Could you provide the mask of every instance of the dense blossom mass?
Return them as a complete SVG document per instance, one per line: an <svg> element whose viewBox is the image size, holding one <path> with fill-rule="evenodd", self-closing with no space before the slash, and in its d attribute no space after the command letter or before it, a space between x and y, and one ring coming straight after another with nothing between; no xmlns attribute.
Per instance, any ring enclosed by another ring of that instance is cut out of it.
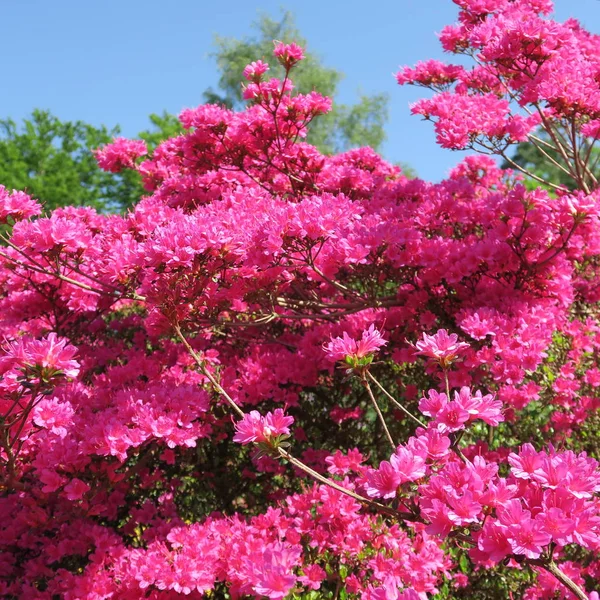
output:
<svg viewBox="0 0 600 600"><path fill-rule="evenodd" d="M361 598L365 600L424 600L428 598L598 598L600 575L600 324L598 320L600 249L599 193L591 162L600 127L600 39L573 21L551 21L551 0L457 0L459 21L439 34L444 50L472 59L471 66L430 61L399 71L398 82L431 88L436 93L411 109L434 123L440 145L509 157L511 144L526 140L561 157L575 192L531 173L501 170L491 156L470 155L439 184L410 178L366 147L327 157L303 141L312 121L330 109L331 101L318 93L294 94L293 69L304 57L299 45L275 42L274 57L287 70L284 80L268 79L269 64L257 59L242 71L247 108L239 113L213 104L182 111L183 134L162 143L150 157L143 142L120 139L96 152L105 170L138 169L148 194L126 215L105 215L88 208L62 208L48 214L24 192L0 189L0 219L4 225L0 275L0 597L38 600L125 598Z"/></svg>

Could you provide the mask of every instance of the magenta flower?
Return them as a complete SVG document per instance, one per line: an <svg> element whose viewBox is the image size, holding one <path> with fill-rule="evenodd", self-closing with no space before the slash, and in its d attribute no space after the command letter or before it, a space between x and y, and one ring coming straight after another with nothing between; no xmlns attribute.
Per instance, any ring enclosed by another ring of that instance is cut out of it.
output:
<svg viewBox="0 0 600 600"><path fill-rule="evenodd" d="M365 473L367 495L371 497L377 497L386 499L395 497L396 495L398 486L402 483L402 479L401 475L389 461L382 461L377 469L373 469Z"/></svg>
<svg viewBox="0 0 600 600"><path fill-rule="evenodd" d="M528 558L534 559L539 558L544 546L551 542L552 536L542 528L543 525L541 520L526 517L519 522L509 526L507 533L507 538L515 554L520 554L524 555Z"/></svg>
<svg viewBox="0 0 600 600"><path fill-rule="evenodd" d="M436 421L438 429L441 433L445 433L457 431L464 428L465 423L469 420L470 415L458 402L452 401L445 405L436 416Z"/></svg>
<svg viewBox="0 0 600 600"><path fill-rule="evenodd" d="M400 445L390 459L390 463L400 475L402 483L409 481L415 481L425 476L426 472L425 463L425 459L407 448Z"/></svg>
<svg viewBox="0 0 600 600"><path fill-rule="evenodd" d="M65 376L71 378L78 377L80 364L73 358L77 352L77 348L69 344L67 338L60 338L54 333L50 333L47 337L39 340L34 339L20 338L7 344L5 348L6 354L0 358L0 372L4 373L9 369L19 369L36 378L41 377L47 381L55 376Z"/></svg>
<svg viewBox="0 0 600 600"><path fill-rule="evenodd" d="M432 389L428 391L427 396L422 398L419 402L419 408L420 412L429 417L435 418L438 413L447 405L448 401L446 394L437 392L438 391Z"/></svg>
<svg viewBox="0 0 600 600"><path fill-rule="evenodd" d="M269 69L269 65L260 60L248 64L243 71L243 76L248 80L255 83L259 83L262 77Z"/></svg>
<svg viewBox="0 0 600 600"><path fill-rule="evenodd" d="M443 368L447 368L450 364L454 362L463 351L470 347L468 343L458 342L458 336L455 334L448 334L447 330L442 329L432 336L423 333L423 339L415 343L414 346L417 350L417 354L431 358L438 362Z"/></svg>
<svg viewBox="0 0 600 600"><path fill-rule="evenodd" d="M507 538L507 528L498 523L487 520L478 536L478 549L483 553L489 557L489 559L495 562L499 562L512 552L512 548Z"/></svg>
<svg viewBox="0 0 600 600"><path fill-rule="evenodd" d="M236 433L234 436L233 440L244 445L255 442L267 441L264 435L264 419L258 411L252 411L241 418L243 419L235 424Z"/></svg>
<svg viewBox="0 0 600 600"><path fill-rule="evenodd" d="M27 194L21 191L14 190L10 193L3 185L0 185L0 223L6 223L9 217L16 221L29 218L40 214L41 210L41 206Z"/></svg>
<svg viewBox="0 0 600 600"><path fill-rule="evenodd" d="M125 169L133 169L135 166L135 160L148 153L146 143L142 140L130 140L125 138L117 137L110 143L95 151L96 160L101 169L111 172L119 172Z"/></svg>
<svg viewBox="0 0 600 600"><path fill-rule="evenodd" d="M270 443L275 439L281 436L286 436L290 434L289 426L294 422L293 417L285 415L283 409L276 409L274 413L269 412L264 418L258 411L252 411L244 416L243 419L235 424L236 431L233 440L244 445L251 443L259 443L263 442Z"/></svg>
<svg viewBox="0 0 600 600"><path fill-rule="evenodd" d="M74 478L66 485L63 491L63 495L69 500L74 501L79 500L83 497L85 493L90 490L90 486L78 478Z"/></svg>
<svg viewBox="0 0 600 600"><path fill-rule="evenodd" d="M275 56L285 68L290 68L304 58L304 50L298 45L296 43L286 44L282 42L275 42L274 54Z"/></svg>
<svg viewBox="0 0 600 600"><path fill-rule="evenodd" d="M460 526L477 522L483 506L477 501L476 501L472 492L467 489L461 497L451 496L450 495L449 502L451 509L448 513L448 518L456 525Z"/></svg>
<svg viewBox="0 0 600 600"><path fill-rule="evenodd" d="M263 431L266 437L274 437L282 435L289 435L290 433L289 426L293 424L294 418L290 416L285 416L283 409L276 409L273 413L269 412L264 419L264 424Z"/></svg>
<svg viewBox="0 0 600 600"><path fill-rule="evenodd" d="M307 587L312 590L317 590L321 587L321 582L327 577L327 573L322 568L315 564L311 564L313 565L308 565L303 568L304 575L299 578L300 582L304 584Z"/></svg>
<svg viewBox="0 0 600 600"><path fill-rule="evenodd" d="M372 360L372 354L388 343L383 338L380 331L372 324L368 329L363 331L361 339L357 341L344 332L342 337L331 338L331 341L326 345L323 348L330 360L335 361L343 360L354 367L359 366L367 366Z"/></svg>

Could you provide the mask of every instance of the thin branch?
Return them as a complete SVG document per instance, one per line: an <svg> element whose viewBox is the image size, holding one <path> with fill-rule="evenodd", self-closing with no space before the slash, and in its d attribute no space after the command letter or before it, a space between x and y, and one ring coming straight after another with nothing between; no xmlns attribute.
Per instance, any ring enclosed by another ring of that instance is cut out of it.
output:
<svg viewBox="0 0 600 600"><path fill-rule="evenodd" d="M414 515L397 511L392 508L371 500L341 486L315 471L294 457L281 447L276 448L280 456L312 477L321 483L339 491L368 506L382 513L398 518L409 521L415 521L416 519Z"/></svg>
<svg viewBox="0 0 600 600"><path fill-rule="evenodd" d="M397 445L394 441L388 428L382 413L376 400L373 394L370 386L365 376L364 375L362 381L364 386L367 390L368 394L377 414L385 432L388 439L392 447L394 452L397 446Z"/></svg>
<svg viewBox="0 0 600 600"><path fill-rule="evenodd" d="M174 324L173 326L175 333L197 364L201 372L210 382L216 390L227 402L236 413L242 418L246 415L245 414L220 384L217 380L207 368L205 363L191 346L183 334L178 324Z"/></svg>
<svg viewBox="0 0 600 600"><path fill-rule="evenodd" d="M559 566L553 561L551 561L547 564L543 562L540 566L550 573L580 600L588 600L588 596L586 592L579 587L570 577L560 570Z"/></svg>
<svg viewBox="0 0 600 600"><path fill-rule="evenodd" d="M409 411L390 394L378 381L371 373L367 371L367 375L379 388L394 404L410 418L414 421L420 426L426 429L427 425Z"/></svg>
<svg viewBox="0 0 600 600"><path fill-rule="evenodd" d="M563 190L564 186L557 185L550 182L536 175L527 169L523 167L517 163L507 156L505 152L500 152L500 155L512 166L525 174L535 180L556 190Z"/></svg>

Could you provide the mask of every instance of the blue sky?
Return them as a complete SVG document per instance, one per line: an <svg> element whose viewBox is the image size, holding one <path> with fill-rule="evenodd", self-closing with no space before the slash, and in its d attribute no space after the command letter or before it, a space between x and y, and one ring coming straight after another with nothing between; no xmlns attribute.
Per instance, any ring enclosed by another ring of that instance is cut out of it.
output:
<svg viewBox="0 0 600 600"><path fill-rule="evenodd" d="M226 1L183 0L18 0L0 0L2 75L3 90L0 96L0 118L10 117L19 122L35 108L48 109L64 120L83 120L96 125L121 126L124 135L132 136L147 127L149 113L167 111L177 113L183 108L200 104L205 88L215 86L218 76L211 53L214 35L237 37L247 35L261 11L277 17L283 7L295 12L298 27L309 42L309 49L320 54L325 64L345 72L340 101L352 102L358 90L364 93L387 92L390 97L390 119L383 153L388 160L408 162L425 179L440 180L459 159L461 155L436 147L431 125L409 114L409 104L422 96L423 90L398 86L392 76L400 66L429 58L445 58L434 34L456 19L457 8L451 0L288 0ZM555 0L557 18L577 17L592 31L600 34L600 0Z"/></svg>

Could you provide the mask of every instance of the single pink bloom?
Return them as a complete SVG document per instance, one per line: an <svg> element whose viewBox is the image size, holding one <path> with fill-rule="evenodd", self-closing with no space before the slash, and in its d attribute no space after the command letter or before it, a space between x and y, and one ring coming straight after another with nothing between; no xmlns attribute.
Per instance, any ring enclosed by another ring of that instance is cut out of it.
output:
<svg viewBox="0 0 600 600"><path fill-rule="evenodd" d="M458 342L458 338L457 334L449 334L446 330L442 329L432 336L423 333L423 339L415 343L414 346L417 350L417 354L431 358L439 362L442 367L446 367L457 359L457 357L470 347L468 343Z"/></svg>
<svg viewBox="0 0 600 600"><path fill-rule="evenodd" d="M469 413L461 407L459 403L452 401L445 405L442 409L436 416L435 422L439 431L445 433L457 431L464 428L464 424L469 420Z"/></svg>
<svg viewBox="0 0 600 600"><path fill-rule="evenodd" d="M326 578L327 574L320 566L312 564L314 565L308 565L303 568L304 575L299 578L300 582L301 582L307 587L312 590L317 590L320 588L322 581Z"/></svg>
<svg viewBox="0 0 600 600"><path fill-rule="evenodd" d="M69 344L67 339L58 337L55 333L50 333L47 337L39 340L23 341L19 340L13 344L23 343L24 347L24 361L26 365L63 373L66 377L75 378L79 373L79 363L73 358L77 352L77 348Z"/></svg>
<svg viewBox="0 0 600 600"><path fill-rule="evenodd" d="M377 469L368 470L365 475L367 495L371 497L392 498L396 495L398 486L402 483L402 475L394 468L390 462L386 461L382 461Z"/></svg>
<svg viewBox="0 0 600 600"><path fill-rule="evenodd" d="M259 83L263 74L269 70L269 65L260 60L248 64L243 71L243 75L246 79L255 83Z"/></svg>
<svg viewBox="0 0 600 600"><path fill-rule="evenodd" d="M65 483L66 479L54 471L49 469L43 469L40 474L39 479L45 486L41 489L45 493L50 493L55 491L59 488Z"/></svg>
<svg viewBox="0 0 600 600"><path fill-rule="evenodd" d="M420 412L427 416L434 418L448 402L448 399L445 393L440 393L432 389L427 392L427 396L422 398L419 402L419 408Z"/></svg>
<svg viewBox="0 0 600 600"><path fill-rule="evenodd" d="M530 518L526 518L508 528L507 537L514 553L524 555L528 558L537 559L541 554L544 546L548 545L552 541L552 536L547 532L543 530L540 522Z"/></svg>
<svg viewBox="0 0 600 600"><path fill-rule="evenodd" d="M573 542L572 534L575 529L575 521L566 515L564 511L557 507L552 507L537 516L537 518L543 525L544 531L552 536L553 540L563 546Z"/></svg>
<svg viewBox="0 0 600 600"><path fill-rule="evenodd" d="M235 424L236 432L234 436L234 441L243 444L267 442L273 438L283 435L289 435L290 431L289 427L294 421L293 417L285 415L283 409L276 409L274 413L269 412L264 418L258 411L252 411Z"/></svg>
<svg viewBox="0 0 600 600"><path fill-rule="evenodd" d="M236 432L234 436L233 440L244 445L254 442L261 442L266 440L264 433L264 419L258 411L252 411L243 417L241 421L237 422L235 425Z"/></svg>
<svg viewBox="0 0 600 600"><path fill-rule="evenodd" d="M488 519L479 534L477 539L478 549L482 552L489 556L489 559L496 563L500 562L508 555L512 553L512 548L506 536L507 529L501 525Z"/></svg>
<svg viewBox="0 0 600 600"><path fill-rule="evenodd" d="M264 425L263 432L266 437L273 437L283 435L289 435L290 433L289 426L293 424L294 418L290 416L286 416L282 409L276 409L273 413L269 412L264 419Z"/></svg>
<svg viewBox="0 0 600 600"><path fill-rule="evenodd" d="M417 480L425 476L426 472L425 462L424 458L410 451L408 448L400 446L390 458L390 465L397 471L401 478L401 483Z"/></svg>
<svg viewBox="0 0 600 600"><path fill-rule="evenodd" d="M519 454L511 453L508 457L508 461L511 466L511 470L514 477L522 479L531 479L533 474L541 472L541 469L543 461L543 455L535 451L534 447L531 444L527 443L521 447Z"/></svg>
<svg viewBox="0 0 600 600"><path fill-rule="evenodd" d="M331 341L326 345L323 348L330 360L335 361L350 359L359 360L364 358L374 353L388 343L383 338L380 331L372 324L368 329L363 331L361 339L357 341L344 332L342 337L331 338Z"/></svg>
<svg viewBox="0 0 600 600"><path fill-rule="evenodd" d="M81 480L76 478L75 478L64 487L63 494L67 499L72 501L79 500L83 497L86 492L90 490L90 486Z"/></svg>
<svg viewBox="0 0 600 600"><path fill-rule="evenodd" d="M289 68L291 67L304 58L304 50L298 45L296 43L286 44L282 42L275 42L274 55L284 67Z"/></svg>
<svg viewBox="0 0 600 600"><path fill-rule="evenodd" d="M474 499L473 493L467 490L461 497L449 497L449 503L452 509L448 513L448 517L455 525L464 525L470 523L475 523L479 520L479 516L482 509L482 505Z"/></svg>

